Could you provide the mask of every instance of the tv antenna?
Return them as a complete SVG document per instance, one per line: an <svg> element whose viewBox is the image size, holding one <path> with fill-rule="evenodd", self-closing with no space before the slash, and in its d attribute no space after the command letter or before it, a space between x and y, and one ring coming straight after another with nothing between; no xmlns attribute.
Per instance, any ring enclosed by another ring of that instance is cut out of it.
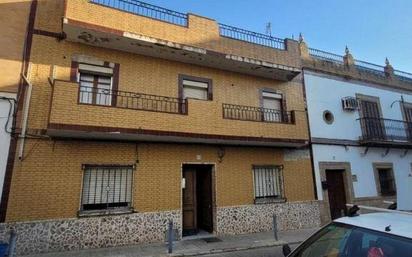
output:
<svg viewBox="0 0 412 257"><path fill-rule="evenodd" d="M271 22L268 22L266 25L266 34L270 36L272 36L272 26Z"/></svg>

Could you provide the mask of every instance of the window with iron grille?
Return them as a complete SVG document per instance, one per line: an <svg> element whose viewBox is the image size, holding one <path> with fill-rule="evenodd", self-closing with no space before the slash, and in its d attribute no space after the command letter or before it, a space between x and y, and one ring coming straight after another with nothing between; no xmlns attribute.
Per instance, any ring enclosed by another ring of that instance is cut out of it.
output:
<svg viewBox="0 0 412 257"><path fill-rule="evenodd" d="M131 207L133 179L133 166L85 166L83 179L82 202L81 211L97 210L102 210Z"/></svg>
<svg viewBox="0 0 412 257"><path fill-rule="evenodd" d="M281 166L253 166L253 175L254 183L255 199L268 198L275 198L282 199L284 198L283 191L283 181L282 170Z"/></svg>
<svg viewBox="0 0 412 257"><path fill-rule="evenodd" d="M377 171L378 171L378 175L380 187L380 194L383 196L392 196L396 194L396 190L395 181L393 174L393 170L390 168L378 168Z"/></svg>

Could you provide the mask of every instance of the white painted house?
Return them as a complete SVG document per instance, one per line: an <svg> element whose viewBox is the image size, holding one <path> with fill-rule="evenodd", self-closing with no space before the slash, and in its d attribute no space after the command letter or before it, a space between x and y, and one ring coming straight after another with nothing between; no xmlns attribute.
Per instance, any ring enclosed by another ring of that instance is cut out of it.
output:
<svg viewBox="0 0 412 257"><path fill-rule="evenodd" d="M16 93L0 92L0 200L3 188L3 184L5 175L8 156L11 137L10 131L11 131L13 120L13 113L15 106L13 99L16 99Z"/></svg>
<svg viewBox="0 0 412 257"><path fill-rule="evenodd" d="M339 56L327 56L325 52L320 53L314 49L308 49L307 59L304 63L304 81L311 140L311 146L317 195L319 200L325 200L325 211L330 213L332 218L336 218L342 215L346 203L353 203L383 207L388 207L388 202L396 202L399 210L412 210L412 78L398 76L389 63L379 71L378 67L364 67L366 63L358 62L348 53L339 60Z"/></svg>

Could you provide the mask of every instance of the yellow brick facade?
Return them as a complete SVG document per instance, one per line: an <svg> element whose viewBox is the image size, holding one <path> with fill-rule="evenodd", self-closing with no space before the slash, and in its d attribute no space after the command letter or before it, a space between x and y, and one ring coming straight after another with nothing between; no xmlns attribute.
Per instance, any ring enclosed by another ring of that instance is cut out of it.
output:
<svg viewBox="0 0 412 257"><path fill-rule="evenodd" d="M33 140L28 141L24 161L16 161L7 215L7 221L39 220L76 217L80 206L81 191L83 171L82 164L115 164L128 165L135 164L133 187L133 208L139 212L147 212L173 210L181 209L181 167L183 163L206 163L215 165L216 193L216 206L220 207L253 204L254 200L253 191L252 165L284 165L285 195L289 202L314 200L314 191L311 183L312 179L309 159L290 161L284 161L282 149L273 149L253 147L225 147L226 154L220 163L217 155L218 147L214 146L140 143L118 143L51 140ZM197 159L200 154L201 160Z"/></svg>
<svg viewBox="0 0 412 257"><path fill-rule="evenodd" d="M257 59L295 67L300 67L300 55L298 46L289 46L288 51L276 50L267 47L251 44L237 40L227 38L219 36L219 27L217 21L191 14L188 15L188 26L184 27L124 12L103 6L91 3L87 0L66 0L67 5L64 17L75 20L118 30L137 34L188 45L195 46L229 54L233 54Z"/></svg>
<svg viewBox="0 0 412 257"><path fill-rule="evenodd" d="M59 41L52 37L35 34L33 38L29 79L33 85L28 124L29 132L34 134L47 129L49 123L127 128L234 136L308 140L308 132L302 85L299 76L290 82L284 82L194 65L69 42L65 40ZM79 209L82 183L82 164L136 164L133 186L133 208L139 212L181 210L181 164L190 162L215 164L216 207L254 204L253 190L252 165L284 165L285 196L289 202L315 200L310 159L306 157L294 160L285 160L283 148L245 147L225 146L225 156L220 163L217 155L218 145L170 144L131 142L110 142L72 139L62 140L42 136L38 138L27 138L23 160L15 160L7 213L7 221L17 221L65 218L75 218ZM189 14L189 29L91 4L87 1L57 1L41 0L38 4L35 28L60 34L63 17L192 45L204 47L226 53L232 53L294 66L300 66L299 54L292 49L279 51L219 37L217 22ZM158 113L107 107L78 105L78 84L69 81L71 61L74 55L86 55L104 61L120 64L119 90L174 97L178 97L178 75L182 74L213 79L213 101L189 100L189 115ZM296 110L296 124L282 124L228 120L222 119L222 104L226 103L259 107L259 90L263 88L269 88L285 94L288 110ZM57 81L53 84L48 81L54 68Z"/></svg>
<svg viewBox="0 0 412 257"><path fill-rule="evenodd" d="M0 56L0 70L3 72L0 80L0 92L17 92L18 85L20 81L22 69L22 60L24 43L27 30L28 17L30 9L31 1L29 0L3 0L0 4L0 35L1 33L0 42L1 47Z"/></svg>

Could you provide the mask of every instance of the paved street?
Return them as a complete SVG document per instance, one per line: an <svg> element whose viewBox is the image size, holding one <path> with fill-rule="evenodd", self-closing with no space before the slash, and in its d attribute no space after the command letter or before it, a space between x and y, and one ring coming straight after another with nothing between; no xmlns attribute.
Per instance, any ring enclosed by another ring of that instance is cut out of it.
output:
<svg viewBox="0 0 412 257"><path fill-rule="evenodd" d="M230 252L226 253L211 255L205 255L205 257L216 257L220 256L225 257L283 257L282 248L283 247L269 247L265 248L262 248L243 251ZM290 245L292 249L298 245Z"/></svg>

